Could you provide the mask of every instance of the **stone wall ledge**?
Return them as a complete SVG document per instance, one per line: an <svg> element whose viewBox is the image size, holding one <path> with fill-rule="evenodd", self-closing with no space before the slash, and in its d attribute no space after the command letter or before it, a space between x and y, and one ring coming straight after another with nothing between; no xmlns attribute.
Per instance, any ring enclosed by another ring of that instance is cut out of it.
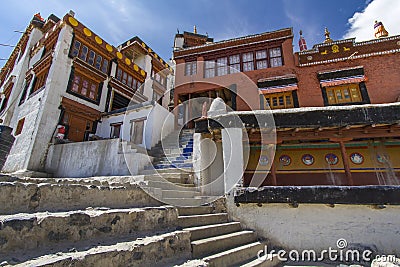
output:
<svg viewBox="0 0 400 267"><path fill-rule="evenodd" d="M400 205L400 186L377 186L372 186L269 186L257 188L243 188L237 189L234 199L236 204L245 203L287 203L295 206L300 203L311 204L328 204L332 205L337 204L362 205ZM383 208L382 206L377 208Z"/></svg>

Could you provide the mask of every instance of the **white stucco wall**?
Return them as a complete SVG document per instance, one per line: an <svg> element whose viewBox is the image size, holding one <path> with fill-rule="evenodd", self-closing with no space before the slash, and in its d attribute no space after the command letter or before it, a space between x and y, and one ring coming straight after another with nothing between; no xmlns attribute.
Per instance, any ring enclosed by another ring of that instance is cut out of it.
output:
<svg viewBox="0 0 400 267"><path fill-rule="evenodd" d="M346 239L349 248L369 249L382 254L395 254L400 255L400 206L387 206L383 209L375 209L367 205L335 205L333 208L323 204L299 204L298 208L294 208L286 204L263 204L261 208L255 204L241 204L239 208L234 204L232 193L227 202L230 218L241 222L244 227L255 230L261 236L269 240L273 245L282 247L288 250L295 250L299 251L311 249L319 252L330 247L337 249L336 242L342 238Z"/></svg>
<svg viewBox="0 0 400 267"><path fill-rule="evenodd" d="M145 135L146 149L150 149L156 145L159 141L171 133L174 129L174 117L173 113L168 112L168 110L156 103L154 107L151 111L148 118L148 123L145 128Z"/></svg>
<svg viewBox="0 0 400 267"><path fill-rule="evenodd" d="M99 105L84 100L66 92L73 62L68 56L73 37L73 29L65 23L60 32L53 54L53 61L43 90L32 97L28 97L26 101L14 111L13 118L15 126L19 119L25 117L25 123L22 132L16 140L5 165L2 171L9 172L24 170L43 171L45 163L45 159L48 147L52 143L52 138L60 116L60 111L59 107L63 96L100 111L104 110L107 92L107 79L103 85L101 99ZM21 73L25 77L25 71ZM39 57L34 57L37 61Z"/></svg>
<svg viewBox="0 0 400 267"><path fill-rule="evenodd" d="M23 88L25 77L30 63L33 64L37 62L37 61L30 60L29 55L30 50L40 39L43 35L41 31L37 29L33 29L29 37L26 48L23 54L20 59L16 61L14 68L8 77L15 76L14 86L13 87L8 101L6 110L0 117L3 121L3 125L9 126L14 129L18 121L18 115L16 116L14 115L18 114L19 108L18 106L21 95Z"/></svg>
<svg viewBox="0 0 400 267"><path fill-rule="evenodd" d="M125 113L120 113L113 115L106 116L101 119L101 123L99 123L97 128L96 135L97 135L103 138L110 138L111 134L111 124L118 123L123 123L122 125L120 139L130 142L131 138L130 133L132 125L131 124L131 120L133 120L141 118L147 118L149 114L151 110L152 106L148 105L134 110L130 110ZM145 128L148 122L147 119L146 119L144 123ZM143 140L143 146L145 145Z"/></svg>
<svg viewBox="0 0 400 267"><path fill-rule="evenodd" d="M129 147L121 148L127 144L117 139L110 139L108 140L101 140L95 141L53 145L50 147L46 163L46 172L53 174L54 177L81 177L104 176L113 176L136 175L147 165L151 163L150 159L146 154L136 153L136 150Z"/></svg>
<svg viewBox="0 0 400 267"><path fill-rule="evenodd" d="M135 120L143 118L145 119L144 124L143 141L142 146L149 150L154 146L164 137L174 130L174 121L173 114L171 114L163 107L156 103L153 105L149 101L148 104L136 109L128 110L126 113L122 113L106 116L102 118L102 122L98 124L96 135L97 135L103 138L110 138L111 134L111 124L116 123L123 123L122 125L120 139L125 141L132 142L131 137L131 129L133 126Z"/></svg>

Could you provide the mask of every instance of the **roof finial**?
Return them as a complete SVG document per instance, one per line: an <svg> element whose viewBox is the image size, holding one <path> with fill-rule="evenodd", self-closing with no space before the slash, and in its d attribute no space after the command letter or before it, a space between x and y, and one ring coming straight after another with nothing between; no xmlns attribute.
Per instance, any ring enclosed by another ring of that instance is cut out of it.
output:
<svg viewBox="0 0 400 267"><path fill-rule="evenodd" d="M375 31L374 36L375 34L375 38L380 38L387 37L389 35L384 26L382 22L375 20L374 29Z"/></svg>
<svg viewBox="0 0 400 267"><path fill-rule="evenodd" d="M196 34L197 34L197 30L196 25L194 25L194 29L193 33Z"/></svg>
<svg viewBox="0 0 400 267"><path fill-rule="evenodd" d="M302 35L302 30L300 30L299 34L300 32L299 47L300 51L302 51L307 50L307 46L306 41Z"/></svg>
<svg viewBox="0 0 400 267"><path fill-rule="evenodd" d="M325 27L325 39L324 43L332 43L333 41L330 37L330 32L329 32L327 27Z"/></svg>

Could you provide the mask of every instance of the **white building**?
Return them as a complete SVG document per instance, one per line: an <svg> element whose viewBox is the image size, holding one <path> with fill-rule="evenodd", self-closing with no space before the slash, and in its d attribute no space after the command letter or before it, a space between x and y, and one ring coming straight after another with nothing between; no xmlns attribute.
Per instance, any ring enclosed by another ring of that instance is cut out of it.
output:
<svg viewBox="0 0 400 267"><path fill-rule="evenodd" d="M3 172L28 171L46 171L46 162L51 162L51 157L64 157L53 153L58 150L53 147L57 133L64 133L60 125L65 127L64 143L86 141L90 139L110 139L110 143L121 145L111 138L123 139L149 149L161 139L159 124L149 123L157 116L164 120L168 115L169 91L172 79L173 69L139 38L135 37L118 47L110 45L75 18L72 11L61 19L51 14L46 21L39 14L35 15L7 62L0 72L0 90L1 94L0 115L4 125L12 127L16 139L4 166ZM121 124L124 112L130 104L147 111L133 112L135 108L129 107L129 123ZM80 146L75 145L76 154L67 160L85 162L78 149L84 149L84 145ZM125 138L121 133L129 132L137 130ZM53 166L47 166L51 171L56 172ZM172 126L165 127L172 130Z"/></svg>

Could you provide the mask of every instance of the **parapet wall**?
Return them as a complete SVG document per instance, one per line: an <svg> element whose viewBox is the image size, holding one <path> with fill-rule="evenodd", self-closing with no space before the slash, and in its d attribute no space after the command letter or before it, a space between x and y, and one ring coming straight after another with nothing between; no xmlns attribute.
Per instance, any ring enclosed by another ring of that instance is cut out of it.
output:
<svg viewBox="0 0 400 267"><path fill-rule="evenodd" d="M239 220L246 227L254 230L263 238L267 239L272 246L283 248L287 251L296 250L300 252L306 250L313 250L318 253L331 248L338 250L337 244L338 240L345 239L347 243L346 249L356 249L362 252L368 250L381 255L387 255L400 254L400 212L400 206L396 205L343 204L337 204L324 202L320 204L310 203L304 204L279 201L253 203L235 203L231 195L227 202L230 219Z"/></svg>

